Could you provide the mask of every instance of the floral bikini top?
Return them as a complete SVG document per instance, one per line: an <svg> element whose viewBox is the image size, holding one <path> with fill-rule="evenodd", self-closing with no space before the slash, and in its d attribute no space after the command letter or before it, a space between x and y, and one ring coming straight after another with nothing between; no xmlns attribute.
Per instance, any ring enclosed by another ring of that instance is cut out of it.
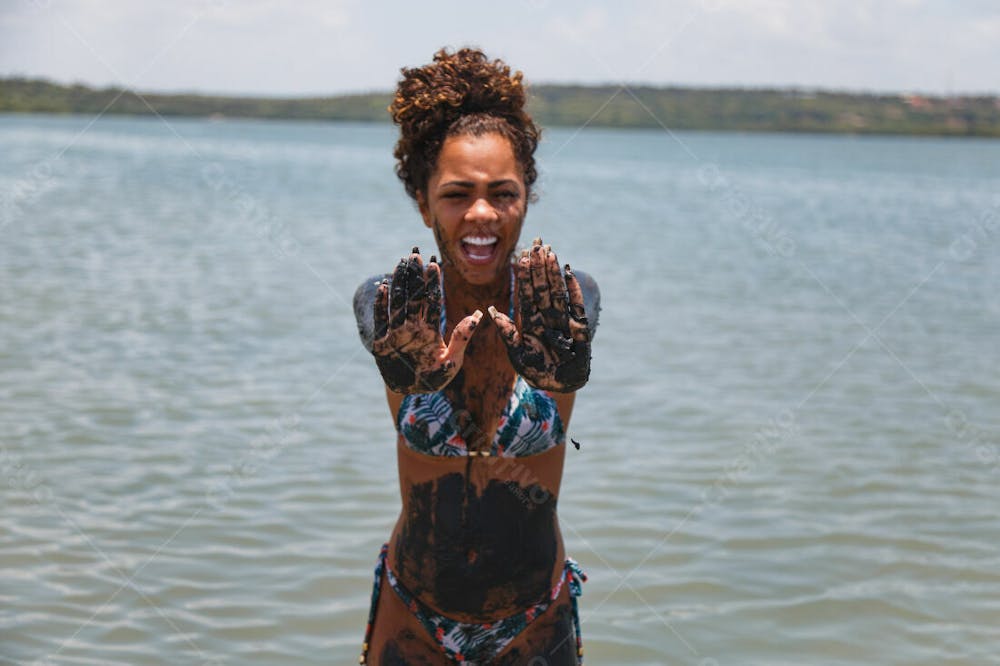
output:
<svg viewBox="0 0 1000 666"><path fill-rule="evenodd" d="M554 400L548 392L532 387L518 374L508 401L499 420L489 453L493 456L515 457L536 454L565 443L566 434ZM413 450L435 456L469 456L467 443L461 434L462 426L450 401L444 393L440 391L432 393L406 394L396 415L395 426L407 446ZM391 280L391 275L377 275L359 285L354 297L354 307L360 338L370 352L374 333L373 310L376 287L384 276ZM600 310L600 294L594 279L577 269L575 275L582 288L592 338L596 329ZM443 336L447 319L442 292L441 330ZM509 316L513 317L513 297Z"/></svg>
<svg viewBox="0 0 1000 666"><path fill-rule="evenodd" d="M565 442L565 432L554 400L547 392L531 387L521 376L517 376L511 395L498 423L498 429L493 438L489 455L514 457L540 453ZM469 452L450 402L443 392L404 395L397 415L396 426L409 448L427 454L441 456L466 456Z"/></svg>
<svg viewBox="0 0 1000 666"><path fill-rule="evenodd" d="M518 374L511 395L501 416L489 451L490 455L513 457L536 454L565 443L565 432L554 400L548 392L532 387ZM396 417L396 427L409 448L426 454L440 456L464 456L469 454L467 443L461 434L462 425L458 422L452 404L443 391L429 393L408 394L404 396ZM441 332L443 337L447 320L442 289ZM511 269L511 303L509 315L513 320L514 273Z"/></svg>

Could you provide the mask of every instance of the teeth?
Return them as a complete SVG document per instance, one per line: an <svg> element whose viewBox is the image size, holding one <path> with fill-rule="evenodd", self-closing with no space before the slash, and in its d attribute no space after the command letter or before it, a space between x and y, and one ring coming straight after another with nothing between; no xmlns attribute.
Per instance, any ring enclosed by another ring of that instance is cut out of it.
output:
<svg viewBox="0 0 1000 666"><path fill-rule="evenodd" d="M496 236L467 236L462 239L463 242L472 245L484 246L493 244L498 240Z"/></svg>

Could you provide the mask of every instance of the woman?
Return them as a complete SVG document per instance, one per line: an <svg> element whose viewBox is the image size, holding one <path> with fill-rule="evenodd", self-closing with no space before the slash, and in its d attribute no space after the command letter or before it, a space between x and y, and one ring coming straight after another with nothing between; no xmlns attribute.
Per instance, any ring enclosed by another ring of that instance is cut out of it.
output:
<svg viewBox="0 0 1000 666"><path fill-rule="evenodd" d="M441 259L424 260L415 246L390 275L365 281L354 296L359 330L385 381L388 405L396 427L402 513L377 563L370 616L360 662L372 664L582 664L576 601L584 575L565 554L556 514L568 426L576 392L590 377L590 343L596 323L599 294L592 280L566 266L563 272L552 249L538 238L512 262L537 174L533 155L541 133L525 111L521 74L473 49L450 53L441 49L425 67L405 70L389 110L402 132L395 151L397 173L435 237Z"/></svg>

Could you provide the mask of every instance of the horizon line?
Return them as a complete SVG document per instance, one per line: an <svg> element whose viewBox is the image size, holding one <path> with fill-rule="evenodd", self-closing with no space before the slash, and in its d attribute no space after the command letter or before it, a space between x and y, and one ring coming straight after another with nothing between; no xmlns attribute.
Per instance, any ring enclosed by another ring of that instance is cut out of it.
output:
<svg viewBox="0 0 1000 666"><path fill-rule="evenodd" d="M904 97L913 96L942 99L973 98L987 98L1000 99L1000 91L966 91L932 92L924 90L892 90L797 84L691 84L612 81L606 82L585 83L568 81L537 81L524 85L530 94L531 88L548 87L568 87L594 89L624 88L635 89L746 92L786 92L881 97ZM96 84L78 80L67 82L48 76L5 73L0 75L0 81L12 80L35 81L68 87L80 86L96 90L109 90L130 91L147 95L183 95L248 99L299 100L376 95L392 96L392 89L360 89L338 92L266 93L256 92L215 92L194 88L162 89L145 89L120 83Z"/></svg>

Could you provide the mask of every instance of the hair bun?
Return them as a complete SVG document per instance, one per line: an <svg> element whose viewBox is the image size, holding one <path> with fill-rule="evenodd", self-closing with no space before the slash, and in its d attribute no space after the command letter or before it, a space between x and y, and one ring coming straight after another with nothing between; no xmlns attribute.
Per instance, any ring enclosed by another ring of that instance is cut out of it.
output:
<svg viewBox="0 0 1000 666"><path fill-rule="evenodd" d="M431 121L446 123L462 115L481 113L500 116L512 116L523 110L526 100L520 70L511 74L510 67L500 60L489 61L484 53L475 49L463 48L451 55L446 49L439 50L434 56L432 64L417 68L402 68L403 78L398 86L394 100L389 109L395 123L402 125L412 122Z"/></svg>
<svg viewBox="0 0 1000 666"><path fill-rule="evenodd" d="M526 96L520 71L511 72L511 68L501 60L489 60L482 51L472 48L463 48L453 53L443 48L434 54L432 63L416 68L403 68L393 101L388 108L394 123L400 127L400 137L394 152L397 162L396 171L410 196L416 198L417 193L425 187L444 140L448 134L498 132L509 140L524 171L525 184L529 189L537 177L533 155L539 141L540 131L525 110Z"/></svg>

